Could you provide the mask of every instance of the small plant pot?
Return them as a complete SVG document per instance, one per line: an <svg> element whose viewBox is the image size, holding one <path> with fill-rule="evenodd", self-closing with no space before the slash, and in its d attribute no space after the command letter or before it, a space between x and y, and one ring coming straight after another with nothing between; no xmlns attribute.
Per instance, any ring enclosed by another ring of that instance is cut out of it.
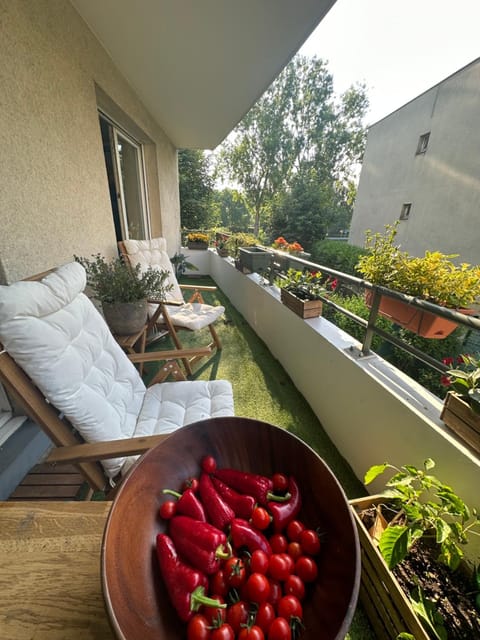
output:
<svg viewBox="0 0 480 640"><path fill-rule="evenodd" d="M303 300L284 288L283 287L280 291L282 303L299 316L305 319L321 316L323 305L321 300Z"/></svg>
<svg viewBox="0 0 480 640"><path fill-rule="evenodd" d="M206 242L200 242L188 241L187 244L187 248L191 250L207 250L208 248L208 243Z"/></svg>
<svg viewBox="0 0 480 640"><path fill-rule="evenodd" d="M460 396L453 392L449 392L446 397L440 418L458 437L471 447L478 453L480 453L480 415L474 412L469 405Z"/></svg>
<svg viewBox="0 0 480 640"><path fill-rule="evenodd" d="M110 329L115 335L131 335L139 332L147 322L148 306L147 299L126 303L102 303L103 314Z"/></svg>
<svg viewBox="0 0 480 640"><path fill-rule="evenodd" d="M221 249L217 248L217 254L221 257L228 257L229 254L227 249Z"/></svg>

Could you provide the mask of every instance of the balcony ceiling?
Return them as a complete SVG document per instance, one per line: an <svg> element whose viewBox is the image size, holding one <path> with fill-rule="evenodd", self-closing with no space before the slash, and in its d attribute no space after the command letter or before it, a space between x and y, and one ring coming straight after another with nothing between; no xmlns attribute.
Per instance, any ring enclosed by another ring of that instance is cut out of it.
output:
<svg viewBox="0 0 480 640"><path fill-rule="evenodd" d="M226 137L294 55L335 2L334 0L70 0L144 104L177 148L213 149Z"/></svg>

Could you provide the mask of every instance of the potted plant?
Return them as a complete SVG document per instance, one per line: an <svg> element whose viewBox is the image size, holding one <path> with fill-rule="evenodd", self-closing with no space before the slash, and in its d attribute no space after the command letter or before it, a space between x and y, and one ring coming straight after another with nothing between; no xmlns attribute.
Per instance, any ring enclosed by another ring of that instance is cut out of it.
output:
<svg viewBox="0 0 480 640"><path fill-rule="evenodd" d="M446 395L440 418L447 426L478 453L480 453L480 361L469 355L461 355L459 359L459 367L447 371L447 375L443 379L444 383L451 388Z"/></svg>
<svg viewBox="0 0 480 640"><path fill-rule="evenodd" d="M176 277L178 278L182 276L187 270L194 271L198 271L198 267L186 259L189 257L182 253L176 253L170 260L170 261L174 267Z"/></svg>
<svg viewBox="0 0 480 640"><path fill-rule="evenodd" d="M229 256L233 257L235 261L235 265L239 270L243 270L243 266L240 261L240 249L243 247L251 247L257 245L257 239L253 234L242 232L238 232L236 233L232 233L227 239L225 243L225 248L227 249Z"/></svg>
<svg viewBox="0 0 480 640"><path fill-rule="evenodd" d="M320 271L313 272L305 270L301 271L293 269L289 269L285 276L278 279L277 283L280 287L281 301L284 304L302 318L307 318L318 317L322 311L322 305L321 296L325 294L326 290L323 284L323 279Z"/></svg>
<svg viewBox="0 0 480 640"><path fill-rule="evenodd" d="M148 299L165 299L165 293L171 289L172 285L165 284L169 272L151 268L142 272L139 264L132 268L120 258L106 259L100 254L96 254L90 259L74 256L75 260L85 268L87 277L87 285L91 288L93 296L101 303L104 317L112 332L118 335L131 335L139 332L146 325L148 310Z"/></svg>
<svg viewBox="0 0 480 640"><path fill-rule="evenodd" d="M480 296L480 267L463 264L457 266L450 260L456 256L426 251L424 257L411 257L394 244L398 223L387 225L385 234L366 232L366 248L370 251L360 258L355 268L371 283L465 313L470 313L468 307L477 301ZM382 295L379 312L396 323L426 338L444 338L456 328L457 323L411 306L405 302ZM367 291L366 298L367 304L371 305L373 297L372 291Z"/></svg>
<svg viewBox="0 0 480 640"><path fill-rule="evenodd" d="M280 270L286 271L289 268L294 268L296 263L293 257L298 257L303 259L307 259L311 257L311 253L306 253L298 241L296 241L289 243L283 236L279 236L272 244L272 248L279 252L283 252L285 254L277 253L275 259L275 266Z"/></svg>
<svg viewBox="0 0 480 640"><path fill-rule="evenodd" d="M208 234L200 232L192 232L187 234L187 247L192 250L204 250L208 249L209 243L209 238Z"/></svg>
<svg viewBox="0 0 480 640"><path fill-rule="evenodd" d="M386 484L386 491L381 495L353 500L351 502L359 534L362 551L362 587L360 593L370 620L379 638L397 638L419 640L480 637L480 619L477 608L480 604L480 575L477 569L471 570L464 560L462 547L468 542L469 535L477 533L480 521L476 511L469 508L450 486L446 485L431 473L435 465L434 460L426 459L422 470L410 464L399 468L387 463L370 467L365 476L365 485L369 483L387 470L395 472Z"/></svg>
<svg viewBox="0 0 480 640"><path fill-rule="evenodd" d="M220 257L228 257L229 254L227 244L227 239L221 236L219 236L215 242L216 251Z"/></svg>

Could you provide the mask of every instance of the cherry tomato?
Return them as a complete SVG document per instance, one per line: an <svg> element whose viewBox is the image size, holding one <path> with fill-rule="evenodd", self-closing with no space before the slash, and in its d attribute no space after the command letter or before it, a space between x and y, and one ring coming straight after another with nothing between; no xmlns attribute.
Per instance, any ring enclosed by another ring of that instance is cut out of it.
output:
<svg viewBox="0 0 480 640"><path fill-rule="evenodd" d="M303 551L301 546L299 542L289 542L287 549L287 553L291 556L293 560L297 560L302 554L303 556Z"/></svg>
<svg viewBox="0 0 480 640"><path fill-rule="evenodd" d="M219 595L225 598L229 590L229 586L226 579L224 570L221 569L211 576L209 581L210 593L214 593Z"/></svg>
<svg viewBox="0 0 480 640"><path fill-rule="evenodd" d="M251 522L253 526L260 530L266 529L270 525L271 518L268 512L265 508L261 507L256 507L253 511L251 517Z"/></svg>
<svg viewBox="0 0 480 640"><path fill-rule="evenodd" d="M188 623L187 630L187 640L209 640L210 636L210 630L209 625L207 620L204 615L199 614L195 614Z"/></svg>
<svg viewBox="0 0 480 640"><path fill-rule="evenodd" d="M275 607L279 600L283 595L281 583L278 581L270 578L270 594L267 600L270 603Z"/></svg>
<svg viewBox="0 0 480 640"><path fill-rule="evenodd" d="M246 590L248 595L248 599L253 602L260 603L268 600L270 593L270 583L266 576L260 573L252 573L248 578L246 584Z"/></svg>
<svg viewBox="0 0 480 640"><path fill-rule="evenodd" d="M238 636L238 640L264 640L265 636L263 631L258 625L254 625L250 627L247 626L243 628Z"/></svg>
<svg viewBox="0 0 480 640"><path fill-rule="evenodd" d="M293 520L287 525L286 534L289 540L293 542L298 542L300 537L301 532L305 529L305 525L301 522L297 520Z"/></svg>
<svg viewBox="0 0 480 640"><path fill-rule="evenodd" d="M202 604L200 611L207 620L210 626L219 626L226 621L227 608L215 607L207 606ZM219 601L223 604L225 601L223 597L217 594L213 594L211 597Z"/></svg>
<svg viewBox="0 0 480 640"><path fill-rule="evenodd" d="M226 622L230 625L236 634L238 634L241 628L241 625L246 624L248 619L248 608L247 603L241 600L236 602L228 607L227 610Z"/></svg>
<svg viewBox="0 0 480 640"><path fill-rule="evenodd" d="M214 473L217 467L216 461L214 457L212 456L204 456L201 461L201 467L204 472L209 474Z"/></svg>
<svg viewBox="0 0 480 640"><path fill-rule="evenodd" d="M289 621L291 617L296 617L301 619L303 616L303 611L302 606L299 599L294 595L290 594L282 597L279 601L277 607L277 614L282 617Z"/></svg>
<svg viewBox="0 0 480 640"><path fill-rule="evenodd" d="M273 622L270 628L268 635L268 640L291 640L292 635L290 626L287 620L281 617L277 617Z"/></svg>
<svg viewBox="0 0 480 640"><path fill-rule="evenodd" d="M255 619L255 624L261 628L264 634L268 634L271 625L276 616L274 607L271 603L267 602L262 602L258 607Z"/></svg>
<svg viewBox="0 0 480 640"><path fill-rule="evenodd" d="M275 473L272 477L273 486L273 490L279 493L285 492L288 488L289 483L288 478L285 474L279 473Z"/></svg>
<svg viewBox="0 0 480 640"><path fill-rule="evenodd" d="M284 581L290 574L293 568L293 561L288 555L284 553L278 554L272 554L269 560L268 575L274 579L280 581Z"/></svg>
<svg viewBox="0 0 480 640"><path fill-rule="evenodd" d="M291 574L285 581L283 586L284 594L287 595L291 594L297 597L301 602L305 596L305 586L302 580L299 576Z"/></svg>
<svg viewBox="0 0 480 640"><path fill-rule="evenodd" d="M190 488L195 494L198 490L199 482L198 478L192 477L188 479L182 484L182 492Z"/></svg>
<svg viewBox="0 0 480 640"><path fill-rule="evenodd" d="M287 539L283 534L277 533L270 536L269 540L273 553L283 553L287 551L288 543Z"/></svg>
<svg viewBox="0 0 480 640"><path fill-rule="evenodd" d="M159 513L160 517L167 520L172 518L176 513L176 502L171 500L163 502L159 509Z"/></svg>
<svg viewBox="0 0 480 640"><path fill-rule="evenodd" d="M304 553L311 555L317 555L320 550L320 540L318 535L316 531L310 529L306 529L300 533L299 541Z"/></svg>
<svg viewBox="0 0 480 640"><path fill-rule="evenodd" d="M224 623L219 628L215 628L211 631L210 640L235 640L235 634L232 628L228 623Z"/></svg>
<svg viewBox="0 0 480 640"><path fill-rule="evenodd" d="M240 558L233 556L225 561L223 565L223 569L226 581L229 587L240 588L246 580L246 570L244 561Z"/></svg>
<svg viewBox="0 0 480 640"><path fill-rule="evenodd" d="M259 573L266 574L268 569L269 561L269 556L264 551L260 550L256 550L251 554L250 565L250 571L253 573Z"/></svg>
<svg viewBox="0 0 480 640"><path fill-rule="evenodd" d="M317 577L318 573L318 569L316 563L314 559L308 556L302 556L296 561L294 570L295 574L299 576L304 582L313 582Z"/></svg>

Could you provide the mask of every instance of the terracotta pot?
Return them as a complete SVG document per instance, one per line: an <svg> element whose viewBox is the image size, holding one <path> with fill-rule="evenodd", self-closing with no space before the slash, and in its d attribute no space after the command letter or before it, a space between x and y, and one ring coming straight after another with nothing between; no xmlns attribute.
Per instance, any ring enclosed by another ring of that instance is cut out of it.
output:
<svg viewBox="0 0 480 640"><path fill-rule="evenodd" d="M137 333L143 328L147 321L148 306L147 299L128 303L102 303L103 314L108 325L112 332L117 335L131 335Z"/></svg>
<svg viewBox="0 0 480 640"><path fill-rule="evenodd" d="M413 307L406 302L385 296L382 296L380 301L379 312L382 316L422 337L432 339L442 339L451 334L458 325L452 321L435 315L430 312ZM369 290L365 294L366 305L370 308L373 298L373 292ZM462 310L461 313L469 313L468 309Z"/></svg>
<svg viewBox="0 0 480 640"><path fill-rule="evenodd" d="M280 290L281 294L281 299L282 303L302 318L306 319L320 316L322 312L322 300L303 300L298 297L286 289L283 288Z"/></svg>
<svg viewBox="0 0 480 640"><path fill-rule="evenodd" d="M480 453L480 415L474 412L469 405L460 396L453 392L449 392L446 397L440 418L455 434L478 453Z"/></svg>

